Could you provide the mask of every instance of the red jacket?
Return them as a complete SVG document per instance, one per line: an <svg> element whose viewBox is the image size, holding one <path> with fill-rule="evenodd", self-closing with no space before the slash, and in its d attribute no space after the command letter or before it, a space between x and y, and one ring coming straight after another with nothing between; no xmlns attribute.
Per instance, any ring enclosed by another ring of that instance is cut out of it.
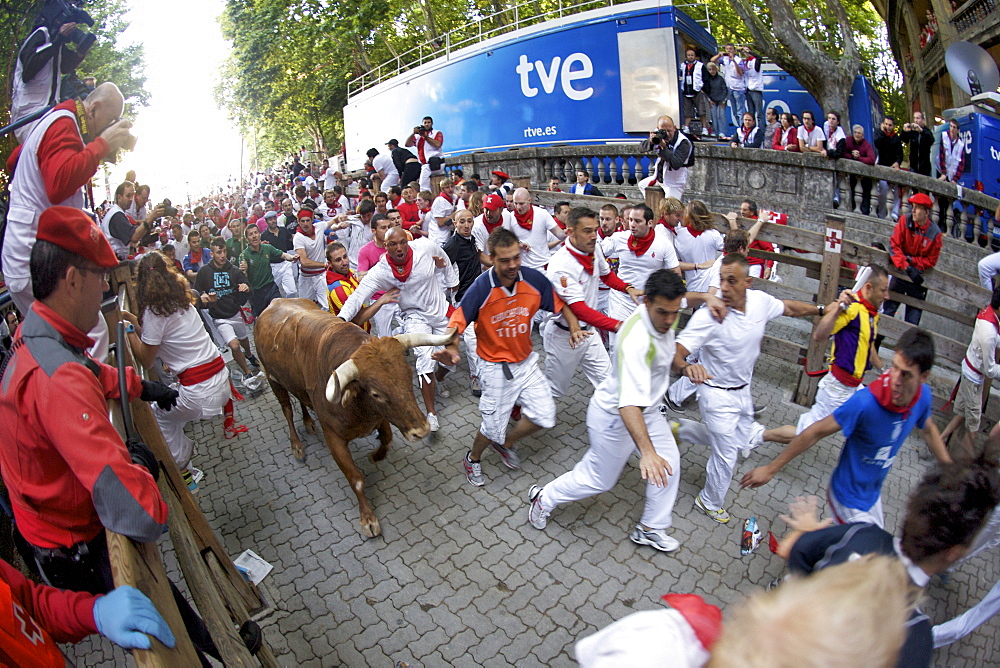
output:
<svg viewBox="0 0 1000 668"><path fill-rule="evenodd" d="M843 158L851 160L857 160L867 165L874 165L876 160L875 152L871 144L864 138L858 143L852 134L846 138ZM859 158L854 158L853 153L856 149L859 153Z"/></svg>
<svg viewBox="0 0 1000 668"><path fill-rule="evenodd" d="M123 441L108 418L107 399L118 398L118 376L116 368L96 362L84 352L94 341L44 304L36 300L19 329L13 345L13 353L0 387L0 470L8 489L18 529L29 543L42 548L69 547L94 538L105 527L143 543L159 538L166 523L167 509L155 481L144 467L133 464ZM141 378L129 368L128 387L130 398L142 393Z"/></svg>
<svg viewBox="0 0 1000 668"><path fill-rule="evenodd" d="M789 152L799 152L797 137L797 128L793 127L789 129L787 149L782 149L781 139L783 131L779 124L779 126L774 133L772 143L772 148L775 150L785 150Z"/></svg>
<svg viewBox="0 0 1000 668"><path fill-rule="evenodd" d="M891 238L892 264L902 271L911 265L922 272L934 267L938 261L943 241L943 236L939 227L929 219L925 228L918 228L909 215L900 216Z"/></svg>

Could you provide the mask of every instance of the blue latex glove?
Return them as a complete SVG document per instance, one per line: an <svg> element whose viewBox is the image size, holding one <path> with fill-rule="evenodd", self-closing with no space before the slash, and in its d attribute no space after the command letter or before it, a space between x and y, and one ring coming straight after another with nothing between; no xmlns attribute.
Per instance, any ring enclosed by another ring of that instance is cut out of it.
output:
<svg viewBox="0 0 1000 668"><path fill-rule="evenodd" d="M146 634L154 636L169 648L175 647L175 638L170 628L149 599L140 591L130 586L122 586L95 600L93 613L98 632L116 644L126 649L150 649L152 643Z"/></svg>

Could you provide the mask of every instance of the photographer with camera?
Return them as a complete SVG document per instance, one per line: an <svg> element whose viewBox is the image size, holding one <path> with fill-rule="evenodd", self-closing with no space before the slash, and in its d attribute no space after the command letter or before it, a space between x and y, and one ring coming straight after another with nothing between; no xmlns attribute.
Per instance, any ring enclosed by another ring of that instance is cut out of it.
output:
<svg viewBox="0 0 1000 668"><path fill-rule="evenodd" d="M692 162L694 149L690 140L676 128L673 120L667 116L659 116L657 129L649 134L649 138L641 142L640 151L657 153L651 176L639 182L640 189L660 185L666 197L682 198L688 179L688 168Z"/></svg>
<svg viewBox="0 0 1000 668"><path fill-rule="evenodd" d="M48 0L36 19L34 29L19 49L12 90L11 121L15 122L39 111L63 101L62 77L73 72L86 56L96 39L93 34L82 32L79 24L94 26L94 21L84 10L65 0ZM15 129L15 136L20 144L27 138L38 120ZM77 49L71 49L69 45L75 45Z"/></svg>
<svg viewBox="0 0 1000 668"><path fill-rule="evenodd" d="M115 203L109 207L101 222L101 229L119 260L128 259L135 247L146 237L159 234L153 227L153 222L166 214L164 204L160 204L141 221L137 221L127 212L132 206L136 191L133 183L125 181L115 189Z"/></svg>
<svg viewBox="0 0 1000 668"><path fill-rule="evenodd" d="M443 134L438 130L434 130L432 117L425 115L421 125L414 127L413 132L405 143L406 147L416 146L417 150L417 156L421 165L421 170L419 180L420 190L431 190L430 175L435 174L444 174L443 167L444 161L442 148L443 142Z"/></svg>
<svg viewBox="0 0 1000 668"><path fill-rule="evenodd" d="M130 132L131 122L120 119L124 106L124 98L115 84L107 82L97 87L84 101L69 100L58 105L40 119L26 139L11 155L7 162L7 173L11 176L11 193L6 232L2 252L2 269L12 299L21 312L27 312L33 300L28 260L36 238L39 213L56 204L85 209L85 189L104 159L114 157L120 149L133 149L136 139Z"/></svg>

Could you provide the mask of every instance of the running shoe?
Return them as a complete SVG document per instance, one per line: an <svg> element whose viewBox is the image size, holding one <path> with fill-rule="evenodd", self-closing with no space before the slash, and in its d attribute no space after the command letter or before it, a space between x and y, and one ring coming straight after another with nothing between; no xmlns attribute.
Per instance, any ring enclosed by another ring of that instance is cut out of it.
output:
<svg viewBox="0 0 1000 668"><path fill-rule="evenodd" d="M667 393L664 397L665 403L668 409L672 412L680 414L684 414L686 411L685 407L681 404L676 404L670 397Z"/></svg>
<svg viewBox="0 0 1000 668"><path fill-rule="evenodd" d="M186 468L190 472L195 483L200 483L205 475L203 471L190 465Z"/></svg>
<svg viewBox="0 0 1000 668"><path fill-rule="evenodd" d="M765 429L763 425L757 422L754 422L751 427L747 444L740 448L741 455L745 458L749 457L753 450L763 443L763 436Z"/></svg>
<svg viewBox="0 0 1000 668"><path fill-rule="evenodd" d="M728 513L725 509L713 510L708 509L702 500L699 495L696 495L695 503L696 507L704 512L711 519L721 524L729 523L730 517Z"/></svg>
<svg viewBox="0 0 1000 668"><path fill-rule="evenodd" d="M480 381L477 376L470 376L471 391L474 397L481 397L482 393L482 389Z"/></svg>
<svg viewBox="0 0 1000 668"><path fill-rule="evenodd" d="M188 489L192 494L197 492L198 488L198 482L194 479L194 475L190 469L183 469L181 472L183 482L184 482Z"/></svg>
<svg viewBox="0 0 1000 668"><path fill-rule="evenodd" d="M261 368L260 364L258 360L254 355L250 354L246 354L245 357L249 364L257 369Z"/></svg>
<svg viewBox="0 0 1000 668"><path fill-rule="evenodd" d="M653 547L658 550L665 552L671 552L677 550L680 546L680 542L674 538L666 534L665 530L655 529L643 529L640 525L636 525L630 535L631 541L639 545L648 545Z"/></svg>
<svg viewBox="0 0 1000 668"><path fill-rule="evenodd" d="M495 442L491 441L490 445L502 458L504 465L513 470L519 470L521 466L520 460L516 450L506 448Z"/></svg>
<svg viewBox="0 0 1000 668"><path fill-rule="evenodd" d="M529 490L528 500L529 499L528 519L530 524L535 528L539 530L544 530L546 526L549 513L543 508L540 497L543 487L533 484Z"/></svg>
<svg viewBox="0 0 1000 668"><path fill-rule="evenodd" d="M463 461L467 477L469 483L475 486L483 486L485 481L481 471L481 462L471 462L471 449L467 454Z"/></svg>
<svg viewBox="0 0 1000 668"><path fill-rule="evenodd" d="M440 428L439 420L435 413L427 413L427 420L430 427L430 432L433 433L438 432Z"/></svg>

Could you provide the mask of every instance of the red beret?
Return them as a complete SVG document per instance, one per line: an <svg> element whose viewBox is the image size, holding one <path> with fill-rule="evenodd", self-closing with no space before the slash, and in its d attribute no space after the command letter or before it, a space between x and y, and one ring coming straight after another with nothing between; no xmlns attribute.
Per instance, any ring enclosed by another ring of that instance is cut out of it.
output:
<svg viewBox="0 0 1000 668"><path fill-rule="evenodd" d="M493 211L501 209L505 207L505 202L503 197L496 193L492 193L485 198L483 205L484 209L492 210Z"/></svg>
<svg viewBox="0 0 1000 668"><path fill-rule="evenodd" d="M508 174L500 170L495 170L490 173L493 175L495 175L505 180L509 180L510 178Z"/></svg>
<svg viewBox="0 0 1000 668"><path fill-rule="evenodd" d="M933 207L933 202L931 198L926 194L922 193L917 193L910 197L907 201L912 204L916 205L920 205L925 207L929 209Z"/></svg>
<svg viewBox="0 0 1000 668"><path fill-rule="evenodd" d="M314 218L314 212L306 207L302 207L297 214L297 219L301 219L307 217Z"/></svg>
<svg viewBox="0 0 1000 668"><path fill-rule="evenodd" d="M37 239L49 242L65 250L90 260L100 267L110 269L118 266L119 261L106 238L91 218L81 209L65 206L52 206L42 212L38 221Z"/></svg>

